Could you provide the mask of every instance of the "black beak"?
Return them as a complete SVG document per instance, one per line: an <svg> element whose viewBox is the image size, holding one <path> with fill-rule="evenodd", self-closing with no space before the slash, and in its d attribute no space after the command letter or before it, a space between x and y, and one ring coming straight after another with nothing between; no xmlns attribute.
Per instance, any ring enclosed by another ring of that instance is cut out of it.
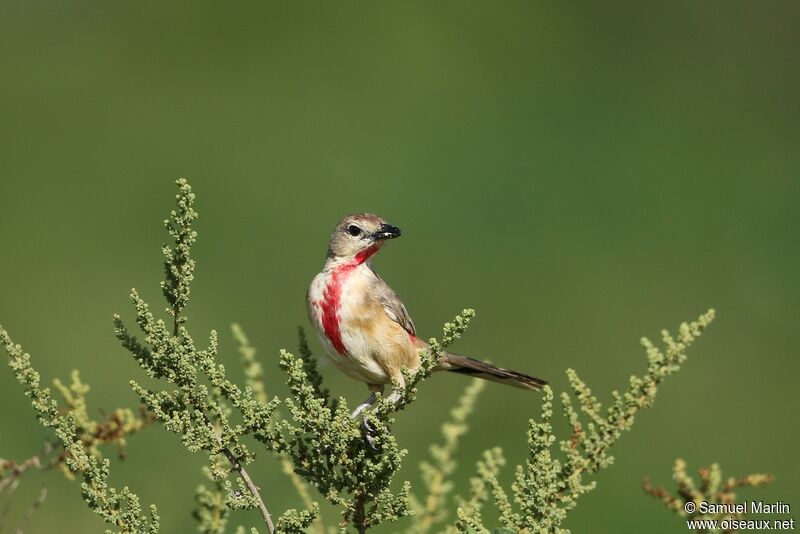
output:
<svg viewBox="0 0 800 534"><path fill-rule="evenodd" d="M401 234L400 229L394 226L383 223L377 231L372 234L373 239L377 240L392 239L400 236Z"/></svg>

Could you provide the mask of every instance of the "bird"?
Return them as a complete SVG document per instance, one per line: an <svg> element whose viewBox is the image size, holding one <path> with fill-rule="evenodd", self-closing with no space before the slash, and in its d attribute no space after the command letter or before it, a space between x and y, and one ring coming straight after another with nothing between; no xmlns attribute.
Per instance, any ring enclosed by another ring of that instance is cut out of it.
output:
<svg viewBox="0 0 800 534"><path fill-rule="evenodd" d="M367 213L347 215L337 224L331 236L323 269L311 281L307 293L308 314L327 356L337 369L354 379L366 383L371 395L350 414L354 419L377 400L377 393L383 394L385 386L394 382L404 387L403 367L414 373L421 364L420 353L428 348L428 344L417 336L417 331L406 307L396 293L374 270L371 260L387 242L401 236L401 230L378 215ZM434 370L460 373L528 390L540 390L547 384L544 380L516 371L499 367L471 357L443 352ZM394 390L390 397L395 400L399 397Z"/></svg>

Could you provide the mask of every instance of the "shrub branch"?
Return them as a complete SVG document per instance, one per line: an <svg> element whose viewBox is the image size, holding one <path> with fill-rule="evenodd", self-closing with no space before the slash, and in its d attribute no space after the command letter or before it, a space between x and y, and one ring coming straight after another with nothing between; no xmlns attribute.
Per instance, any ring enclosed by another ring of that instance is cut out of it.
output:
<svg viewBox="0 0 800 534"><path fill-rule="evenodd" d="M232 327L246 381L241 386L230 379L220 357L216 330L209 333L207 344L198 346L189 331L186 313L195 267L191 249L196 240L194 194L186 179L178 180L177 202L165 224L171 242L162 246L165 278L161 283L168 321L157 317L137 290L130 293L141 341L114 315L115 336L156 386L149 388L132 379L129 384L147 410L140 415L124 408L99 421L89 416L86 400L88 388L74 371L70 384L54 383L63 400L56 402L21 347L0 327L0 341L9 355L9 364L30 400L40 424L55 431L53 454L36 455L20 462L0 461L0 489L14 483L26 470L57 465L67 476L80 475L85 503L120 533L157 534L160 522L155 505L146 513L132 489L108 487L110 460L103 455L104 445L116 446L122 458L127 437L156 421L178 436L188 452L204 452L209 460L203 471L208 481L195 491L195 517L202 534L225 534L232 510L257 509L269 534L327 533L309 490L314 490L341 512L340 533L351 529L361 534L378 525L411 517L409 532L423 534L442 527L447 532L490 532L481 515L488 501L498 508L502 531L533 534L567 534L564 522L581 495L595 488L595 483L584 479L614 463L609 450L633 424L640 410L652 405L659 385L684 364L686 350L714 318L713 310L680 327L676 337L662 331L662 349L642 338L649 363L642 377L632 376L624 393L614 391L606 409L573 369L566 372L572 392L559 395L561 411L571 427L570 435L558 441L552 430L554 391L546 387L539 416L527 424L528 458L516 467L513 485L506 489L497 479L506 461L499 447L484 452L466 497L453 496L453 477L459 438L467 431L466 419L483 384L470 385L443 428L443 442L431 447L431 460L421 465L424 493L412 496L410 482L395 482L406 453L391 431L396 414L414 404L418 390L437 364L445 348L463 335L476 312L467 308L445 325L439 339L431 338L417 370L403 369L402 379L393 383L393 395L380 397L364 415L368 437L360 421L352 421L347 400L328 392L301 328L297 356L282 349L278 360L290 392L284 400L266 395L261 364L240 327ZM255 447L277 455L306 509L286 511L274 520L259 489L246 467L255 460ZM761 483L767 479L748 477L722 484L713 465L696 491L682 469L676 468L679 496L646 485L647 491L674 508L684 499L732 491L736 487ZM448 503L457 502L456 519L446 528ZM257 529L238 526L235 533L257 533Z"/></svg>

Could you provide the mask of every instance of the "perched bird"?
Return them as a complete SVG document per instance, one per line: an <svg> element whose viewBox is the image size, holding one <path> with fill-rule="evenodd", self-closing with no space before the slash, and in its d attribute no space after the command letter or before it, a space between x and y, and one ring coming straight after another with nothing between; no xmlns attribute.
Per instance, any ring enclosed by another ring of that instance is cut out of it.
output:
<svg viewBox="0 0 800 534"><path fill-rule="evenodd" d="M417 337L415 327L405 306L396 294L373 270L370 260L387 241L401 236L400 229L389 224L378 215L362 213L344 217L337 225L331 237L323 270L315 277L308 288L307 299L309 317L317 332L326 353L338 369L355 379L367 383L371 396L352 413L354 418L376 400L376 392L383 392L384 386L394 379L403 384L401 369L405 367L413 372L420 366L420 354L428 345ZM522 373L498 367L475 359L445 352L434 369L465 374L529 390L541 389L547 382Z"/></svg>

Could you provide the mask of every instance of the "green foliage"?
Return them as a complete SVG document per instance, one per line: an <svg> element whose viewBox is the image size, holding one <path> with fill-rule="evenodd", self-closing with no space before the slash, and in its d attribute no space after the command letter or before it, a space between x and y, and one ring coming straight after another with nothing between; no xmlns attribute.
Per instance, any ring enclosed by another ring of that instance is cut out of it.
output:
<svg viewBox="0 0 800 534"><path fill-rule="evenodd" d="M702 502L724 505L737 503L736 490L745 487L757 487L769 484L775 479L771 474L753 474L738 478L731 477L724 480L718 464L714 463L708 468L698 469L699 483L686 471L687 466L685 461L681 459L676 459L673 469L673 479L677 487L675 494L662 487L654 487L647 480L643 484L643 490L660 501L668 508L683 518L700 521L705 520L741 519L744 515L740 512L719 511L714 513L703 513L698 505ZM686 504L690 502L695 505L693 512L687 513ZM697 532L719 532L721 531L701 528Z"/></svg>
<svg viewBox="0 0 800 534"><path fill-rule="evenodd" d="M572 397L565 392L561 396L562 411L572 428L571 437L559 441L560 457L554 454L553 446L557 439L552 430L553 392L546 386L539 420L530 419L527 436L528 457L524 464L517 466L512 490L513 500L497 480L497 471L503 460L497 452L487 454L479 467L479 482L473 482L473 499L459 510L459 528L463 533L471 529L488 532L480 517L480 505L491 496L500 513L501 523L507 528L526 533L569 533L562 525L569 511L576 506L579 496L595 488L594 482L584 482L584 477L609 466L614 462L609 450L625 431L630 429L639 411L653 404L658 386L663 379L677 371L686 358L685 351L713 320L715 310L710 310L693 322L680 324L677 340L666 331L662 331L664 351L644 337L641 341L647 352L648 368L642 377L630 376L628 389L623 393L612 391L613 401L604 414L601 404L573 369L566 372L585 419L580 416L574 407Z"/></svg>
<svg viewBox="0 0 800 534"><path fill-rule="evenodd" d="M41 386L40 375L31 365L30 355L24 352L20 345L14 343L6 331L0 327L0 341L10 357L9 364L17 380L25 389L25 394L30 398L39 422L45 427L53 429L59 445L63 451L63 461L70 472L80 474L83 480L81 486L83 497L90 509L100 516L104 521L120 532L129 533L156 534L159 530L159 519L155 505L150 505L149 514L144 513L138 495L126 487L118 489L108 485L110 462L100 453L97 440L84 441L85 429L97 424L87 418L83 397L88 389L79 382L77 374L73 375L73 389L67 393L76 395L67 399L67 405L72 400L71 408L63 408L52 398L49 388Z"/></svg>
<svg viewBox="0 0 800 534"><path fill-rule="evenodd" d="M425 461L420 464L422 479L427 495L423 502L414 495L412 502L415 513L412 524L407 531L411 534L425 534L448 519L448 504L447 499L454 486L450 479L458 465L455 458L459 440L468 430L466 422L469 415L474 411L477 400L486 385L485 381L473 379L472 383L466 388L457 405L450 413L450 419L442 425L442 443L430 445L431 461Z"/></svg>
<svg viewBox="0 0 800 534"><path fill-rule="evenodd" d="M572 369L567 372L574 395L561 394L561 408L572 429L571 437L560 441L558 453L552 428L553 392L546 387L539 419L529 421L527 459L518 469L509 492L497 479L506 462L499 447L484 452L467 497L452 496L457 447L484 383L472 382L442 428L442 443L431 446L431 459L420 466L423 493L412 495L410 481L395 482L406 453L391 431L395 414L415 402L417 390L434 369L445 348L463 335L476 312L468 308L444 325L441 340L431 339L416 371L403 370L402 379L393 383L393 395L381 396L361 421L353 420L346 399L333 397L325 386L301 328L297 356L282 349L279 366L287 376L288 398L268 397L256 352L238 324L232 327L245 379L242 387L234 382L221 362L216 331L211 331L205 344L199 347L190 333L186 313L195 266L191 253L196 240L194 194L186 180L178 180L177 206L165 223L172 242L163 246L165 280L161 283L169 321L158 317L135 288L130 295L142 340L134 336L118 314L113 319L116 335L148 377L147 383L132 379L129 384L148 411L140 417L130 410L116 410L106 422L91 419L84 400L88 389L75 371L70 386L55 382L63 398L63 407L56 403L30 363L30 358L0 327L0 339L9 353L11 368L29 396L41 424L55 431L59 452L51 464L83 477L82 490L87 505L120 532L142 534L157 533L159 524L155 506L145 515L138 496L126 487L120 490L107 486L110 462L101 451L109 443L123 450L127 437L156 420L178 437L188 451L209 457L203 473L207 481L196 489L194 514L201 534L221 534L228 531L233 510L258 509L268 532L329 534L310 493L311 488L340 510L339 532L355 529L359 534L375 526L411 516L408 532L486 532L567 533L562 524L580 495L595 487L583 478L613 463L609 449L632 424L638 411L652 403L660 381L680 368L687 348L714 317L712 310L693 323L681 325L677 340L663 332L664 351L643 339L650 365L643 377L631 377L625 393L612 392L612 403L606 411ZM288 509L274 521L267 505L269 499L246 470L260 449L277 456L303 504L303 510ZM42 465L39 459L20 463L0 461L0 481L21 475L24 465ZM488 501L498 507L503 528L489 530L480 515ZM447 526L451 502L457 503L456 522ZM257 528L238 526L234 532L258 532ZM573 407L575 397L582 415Z"/></svg>
<svg viewBox="0 0 800 534"><path fill-rule="evenodd" d="M144 335L144 344L130 333L119 316L114 316L115 332L123 346L131 352L137 362L151 378L165 381L171 389L157 390L148 389L133 380L129 383L143 403L167 429L179 435L185 447L192 452L209 453L209 472L214 483L221 483L225 491L225 505L232 510L258 508L269 531L274 531L274 524L257 488L244 467L253 461L254 455L242 439L246 436L252 436L272 449L278 438L271 423L272 415L279 403L277 399L265 402L262 393L249 386L243 389L228 379L224 366L218 363L217 331L211 331L207 347L198 349L186 326L187 319L183 312L188 302L195 264L191 257L191 247L197 235L192 226L197 217L193 205L195 196L187 182L181 178L178 183L177 207L165 224L175 243L162 246L166 279L160 284L169 305L167 311L173 318L171 328L161 319L156 319L148 305L135 289L130 294L136 313L136 323ZM201 528L212 532L219 528L208 520L220 516L207 508L218 499L218 493L200 489L198 493L199 510L196 515L203 520ZM229 470L221 465L221 460L240 476L235 486L228 480ZM257 375L251 364L251 376ZM240 419L234 420L234 409Z"/></svg>
<svg viewBox="0 0 800 534"><path fill-rule="evenodd" d="M318 512L318 506L311 497L308 486L295 471L290 458L286 454L281 454L280 459L283 472L287 475L302 501L307 511L301 514L291 511L284 521L279 521L277 529L283 531L288 531L292 529L309 528L307 519L313 516L313 530L321 534L326 533ZM252 345L240 325L234 323L231 327L233 337L237 343L241 363L244 371L246 386L253 390L258 401L266 405L269 401L263 381L263 368L256 358L256 349ZM303 330L299 327L300 353L310 357L310 352L308 348ZM276 412L273 417L277 419L278 413ZM316 375L321 383L321 376Z"/></svg>
<svg viewBox="0 0 800 534"><path fill-rule="evenodd" d="M162 291L170 306L166 311L174 317L174 335L178 333L178 326L184 323L186 318L181 316L182 311L188 303L195 262L191 257L191 247L197 239L197 233L191 228L198 215L194 208L195 196L186 180L182 178L176 182L179 187L176 209L171 211L171 217L165 220L164 224L169 234L174 240L174 245L164 244L162 250L165 260L164 264L165 280L161 282Z"/></svg>
<svg viewBox="0 0 800 534"><path fill-rule="evenodd" d="M193 513L193 517L198 521L198 531L202 534L225 534L230 513L230 509L227 505L225 499L225 487L222 481L216 479L209 468L205 467L203 471L205 476L211 481L209 485L199 485L195 492L195 497L196 507Z"/></svg>
<svg viewBox="0 0 800 534"><path fill-rule="evenodd" d="M477 476L470 479L470 500L458 499L459 505L456 513L457 517L456 528L461 531L485 531L481 515L481 511L490 498L494 497L496 501L508 501L497 478L501 469L506 463L501 448L495 447L484 452L481 459L477 464Z"/></svg>

